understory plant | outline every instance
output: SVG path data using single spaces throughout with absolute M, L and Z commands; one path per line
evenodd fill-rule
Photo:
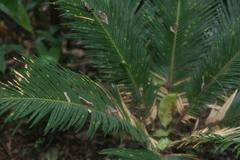
M 131 160 L 192 159 L 198 159 L 198 151 L 207 151 L 215 155 L 225 152 L 233 153 L 237 159 L 240 153 L 240 96 L 238 92 L 240 85 L 240 0 L 147 0 L 143 1 L 137 0 L 59 0 L 54 3 L 62 12 L 67 21 L 66 25 L 72 30 L 68 37 L 81 40 L 85 50 L 97 72 L 96 76 L 92 80 L 86 75 L 75 73 L 58 65 L 44 62 L 37 58 L 26 57 L 19 61 L 26 67 L 14 72 L 15 78 L 11 81 L 2 83 L 0 94 L 0 114 L 5 117 L 5 122 L 14 121 L 21 123 L 27 123 L 31 126 L 44 126 L 44 134 L 51 134 L 51 132 L 71 130 L 78 132 L 85 125 L 89 126 L 88 133 L 89 137 L 93 137 L 97 130 L 101 129 L 105 134 L 116 134 L 125 139 L 131 138 L 143 148 L 127 149 L 121 148 L 104 150 L 100 153 Z

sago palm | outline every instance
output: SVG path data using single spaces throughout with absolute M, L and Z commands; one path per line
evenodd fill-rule
M 54 4 L 63 11 L 63 16 L 67 18 L 67 26 L 73 30 L 69 37 L 81 40 L 88 55 L 91 59 L 92 65 L 98 70 L 94 81 L 84 75 L 75 73 L 64 68 L 43 62 L 36 58 L 26 58 L 20 62 L 25 64 L 25 68 L 15 71 L 15 79 L 6 83 L 2 83 L 2 88 L 0 94 L 0 114 L 6 116 L 6 122 L 12 121 L 27 122 L 30 126 L 45 125 L 45 134 L 59 130 L 72 130 L 79 131 L 87 122 L 89 126 L 88 134 L 91 138 L 100 127 L 106 134 L 126 133 L 143 146 L 147 150 L 119 149 L 107 149 L 100 153 L 127 159 L 134 160 L 143 159 L 147 160 L 170 159 L 197 159 L 193 154 L 197 154 L 196 148 L 209 143 L 213 150 L 220 152 L 227 151 L 233 151 L 238 158 L 240 151 L 240 131 L 239 127 L 240 105 L 240 98 L 238 91 L 240 84 L 240 1 L 236 0 L 149 0 L 144 1 L 136 0 L 59 0 Z M 181 151 L 183 154 L 174 154 L 174 151 Z

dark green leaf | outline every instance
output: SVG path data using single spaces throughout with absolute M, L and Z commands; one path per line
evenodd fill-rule
M 187 160 L 194 159 L 195 157 L 191 155 L 180 154 L 178 155 L 170 155 L 162 156 L 158 154 L 151 151 L 138 149 L 129 149 L 119 148 L 117 149 L 106 149 L 100 152 L 100 154 L 104 154 L 105 155 L 117 157 L 121 158 L 121 160 Z
M 28 31 L 31 32 L 33 31 L 32 26 L 31 26 L 29 18 L 25 9 L 21 2 L 21 0 L 1 0 L 0 5 L 0 10 L 4 12 L 10 16 L 12 18 L 21 26 Z
M 152 104 L 154 100 L 154 89 L 152 86 L 149 75 L 150 73 L 150 62 L 149 55 L 147 54 L 142 40 L 144 35 L 143 32 L 144 24 L 141 14 L 137 13 L 136 9 L 141 1 L 135 0 L 123 0 L 119 1 L 105 0 L 101 1 L 93 0 L 71 0 L 67 1 L 63 0 L 58 0 L 57 3 L 64 12 L 65 17 L 73 21 L 69 24 L 74 33 L 70 37 L 81 39 L 91 58 L 93 65 L 98 69 L 99 73 L 98 77 L 105 81 L 116 84 L 121 86 L 121 90 L 133 92 L 134 100 L 138 102 L 142 101 L 146 104 Z
M 106 149 L 102 151 L 101 150 L 101 154 L 103 154 L 111 156 L 120 157 L 124 159 L 125 160 L 141 160 L 139 159 L 144 160 L 162 160 L 162 158 L 157 154 L 153 152 L 146 150 L 142 150 L 138 149 L 140 150 L 128 149 Z
M 192 81 L 188 83 L 189 87 L 188 94 L 189 100 L 190 98 L 191 107 L 189 112 L 193 115 L 199 115 L 207 109 L 207 104 L 213 104 L 216 102 L 221 103 L 221 96 L 226 96 L 230 92 L 239 88 L 240 86 L 240 74 L 239 70 L 240 64 L 240 49 L 239 51 L 240 36 L 238 36 L 240 32 L 240 21 L 239 17 L 240 11 L 240 1 L 232 0 L 227 2 L 227 7 L 220 13 L 222 13 L 218 20 L 220 23 L 214 28 L 219 31 L 213 35 L 217 38 L 217 42 L 213 43 L 211 48 L 208 48 L 208 56 L 198 61 L 202 63 L 200 63 L 197 70 L 191 75 Z
M 130 124 L 122 108 L 122 104 L 119 104 L 110 92 L 101 85 L 89 79 L 88 77 L 74 73 L 61 67 L 43 63 L 38 59 L 24 61 L 27 63 L 24 69 L 20 72 L 15 71 L 15 80 L 7 84 L 3 84 L 0 93 L 0 115 L 10 113 L 6 119 L 6 122 L 21 119 L 27 119 L 32 126 L 44 121 L 45 127 L 44 133 L 48 133 L 57 130 L 67 130 L 72 129 L 76 131 L 79 131 L 87 121 L 88 117 L 90 117 L 90 124 L 88 132 L 90 137 L 94 135 L 97 129 L 100 128 L 106 133 L 116 133 L 121 131 L 125 131 L 131 135 L 135 140 L 146 141 L 144 134 L 135 124 Z

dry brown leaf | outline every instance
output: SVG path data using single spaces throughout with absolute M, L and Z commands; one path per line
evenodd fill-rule
M 199 120 L 200 122 L 199 118 L 197 118 L 195 124 L 194 123 L 194 127 L 193 131 L 196 131 L 199 125 Z
M 228 98 L 226 100 L 223 106 L 221 107 L 216 104 L 210 105 L 209 104 L 209 108 L 211 108 L 211 111 L 205 122 L 206 125 L 215 124 L 219 122 L 224 119 L 225 116 L 233 101 L 237 94 L 238 90 L 234 90 L 236 91 Z
M 8 29 L 4 21 L 0 21 L 0 35 L 6 35 L 8 30 Z
M 188 100 L 185 96 L 185 93 L 181 93 L 177 95 L 178 97 L 176 103 L 176 108 L 178 112 L 180 115 L 184 115 L 185 109 L 186 111 L 187 106 L 189 106 Z
M 147 119 L 144 120 L 144 123 L 146 126 L 152 123 L 156 120 L 158 111 L 157 109 L 158 109 L 156 104 L 154 102 L 154 104 L 151 109 L 150 112 L 149 116 L 145 118 Z
M 184 115 L 184 116 L 181 121 L 183 124 L 191 123 L 191 120 L 198 120 L 196 118 L 188 114 Z
M 174 33 L 175 35 L 178 31 L 178 26 L 176 24 L 172 26 L 170 26 L 170 31 Z
M 101 11 L 98 11 L 97 14 L 101 21 L 102 22 L 106 24 L 109 24 L 108 17 L 105 12 Z

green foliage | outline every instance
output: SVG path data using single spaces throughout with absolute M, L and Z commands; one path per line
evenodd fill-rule
M 108 156 L 113 156 L 117 157 L 122 158 L 125 160 L 140 160 L 138 159 L 145 160 L 187 160 L 194 159 L 194 156 L 188 155 L 180 155 L 182 154 L 176 155 L 165 155 L 167 156 L 158 155 L 158 154 L 151 151 L 143 150 L 125 149 L 106 149 L 102 151 L 101 154 L 110 155 Z
M 170 128 L 169 130 L 165 129 L 159 129 L 154 132 L 153 136 L 158 138 L 167 137 L 170 133 Z
M 100 126 L 105 133 L 116 133 L 122 130 L 127 132 L 137 140 L 143 140 L 143 135 L 136 127 L 131 125 L 124 116 L 123 110 L 121 108 L 121 104 L 118 104 L 111 94 L 99 84 L 91 80 L 85 76 L 76 74 L 68 70 L 52 65 L 48 65 L 38 60 L 29 60 L 22 72 L 15 72 L 16 79 L 8 84 L 3 84 L 0 94 L 0 105 L 1 115 L 8 114 L 6 122 L 14 120 L 25 119 L 33 126 L 41 122 L 46 125 L 44 132 L 47 133 L 55 131 L 56 129 L 61 130 L 66 130 L 73 129 L 78 132 L 86 122 L 89 116 L 91 117 L 88 133 L 91 138 Z
M 214 144 L 215 146 L 216 152 L 217 150 L 220 154 L 221 153 L 229 149 L 234 153 L 236 153 L 235 155 L 237 159 L 239 158 L 240 154 L 240 145 L 239 147 L 240 139 L 240 129 L 239 127 L 237 128 L 228 128 L 212 130 L 210 129 L 206 129 L 194 132 L 192 135 L 188 136 L 187 136 L 176 143 L 180 146 L 179 147 L 189 146 L 193 146 L 193 148 L 197 149 L 197 147 L 199 147 L 208 143 Z
M 98 69 L 99 73 L 98 77 L 105 81 L 119 85 L 125 85 L 119 89 L 129 91 L 133 93 L 134 97 L 133 99 L 137 102 L 144 101 L 146 106 L 151 106 L 154 100 L 154 88 L 150 80 L 150 67 L 149 69 L 150 59 L 146 51 L 144 42 L 141 40 L 144 35 L 143 28 L 144 30 L 144 22 L 142 19 L 141 14 L 136 13 L 136 9 L 140 2 L 137 0 L 128 1 L 130 0 L 112 1 L 105 0 L 101 1 L 91 0 L 87 1 L 81 0 L 82 1 L 70 0 L 68 1 L 60 0 L 56 2 L 64 12 L 64 16 L 73 21 L 69 25 L 75 33 L 70 36 L 77 38 L 81 37 L 81 39 L 92 60 L 93 65 Z
M 56 26 L 51 26 L 49 29 L 49 31 L 37 31 L 38 35 L 38 37 L 36 40 L 36 46 L 37 52 L 40 58 L 48 63 L 53 63 L 57 64 L 60 58 L 61 50 L 61 44 L 63 40 L 64 39 L 59 36 L 56 36 L 56 32 L 58 32 L 59 28 Z
M 218 153 L 232 148 L 238 158 L 240 153 L 239 130 L 239 94 L 227 112 L 223 114 L 219 121 L 223 119 L 220 123 L 208 125 L 202 123 L 204 119 L 198 118 L 206 115 L 211 105 L 213 113 L 219 113 L 219 108 L 225 101 L 225 97 L 240 87 L 240 54 L 239 49 L 240 35 L 240 0 L 230 0 L 225 3 L 221 0 L 148 0 L 143 3 L 139 0 L 57 0 L 56 3 L 67 19 L 67 25 L 73 30 L 69 37 L 80 39 L 92 63 L 98 72 L 95 78 L 101 82 L 96 82 L 83 75 L 79 75 L 56 65 L 59 58 L 61 39 L 54 36 L 56 31 L 53 27 L 49 32 L 39 32 L 40 37 L 36 41 L 36 47 L 40 59 L 27 59 L 25 69 L 15 73 L 16 78 L 7 84 L 3 84 L 0 93 L 0 114 L 7 115 L 6 122 L 14 120 L 25 120 L 33 126 L 37 124 L 45 124 L 44 134 L 55 131 L 72 129 L 78 131 L 89 121 L 89 128 L 88 133 L 91 138 L 99 127 L 106 133 L 117 133 L 123 131 L 131 135 L 134 139 L 145 143 L 148 149 L 165 153 L 176 150 L 178 144 L 183 152 L 186 146 L 202 146 L 199 144 L 214 144 Z M 146 150 L 116 149 L 108 149 L 100 153 L 131 160 L 194 159 L 191 155 L 162 155 Z M 196 120 L 193 134 L 185 135 L 178 126 L 184 119 L 187 124 L 186 116 Z M 47 59 L 56 64 L 44 63 L 41 59 Z M 178 138 L 182 140 L 171 143 Z M 206 128 L 201 131 L 197 128 Z M 230 126 L 236 128 L 224 128 Z M 215 129 L 221 127 L 224 129 Z
M 27 11 L 34 9 L 40 2 L 43 2 L 47 0 L 29 0 L 27 4 L 26 3 L 26 7 L 25 7 Z
M 1 0 L 0 5 L 0 10 L 4 12 L 12 18 L 21 26 L 28 31 L 31 32 L 33 31 L 32 27 L 30 23 L 29 16 L 28 18 L 27 12 L 20 0 Z
M 153 3 L 149 2 L 144 6 L 145 12 L 144 17 L 146 18 L 147 28 L 149 32 L 149 36 L 148 38 L 150 42 L 148 48 L 151 55 L 154 63 L 153 66 L 157 73 L 158 72 L 169 81 L 168 83 L 169 87 L 173 87 L 172 85 L 177 82 L 183 80 L 188 77 L 190 72 L 197 67 L 199 63 L 199 59 L 205 55 L 206 49 L 213 42 L 213 37 L 204 37 L 203 31 L 210 29 L 213 24 L 216 18 L 217 14 L 217 10 L 219 7 L 219 1 L 213 0 L 189 0 L 191 1 L 177 0 L 172 1 L 170 0 L 153 0 Z
M 161 138 L 158 140 L 157 147 L 158 150 L 161 151 L 165 150 L 167 148 L 169 148 L 167 147 L 171 144 L 171 140 L 169 138 L 165 137 Z
M 192 96 L 191 100 L 193 104 L 191 111 L 201 113 L 201 107 L 207 102 L 214 103 L 221 94 L 227 93 L 234 89 L 239 88 L 239 73 L 238 71 L 240 59 L 239 54 L 239 47 L 238 45 L 240 38 L 239 36 L 235 36 L 239 33 L 239 11 L 240 5 L 239 1 L 228 1 L 227 7 L 221 18 L 221 22 L 217 28 L 218 32 L 215 33 L 217 40 L 213 47 L 211 48 L 209 56 L 204 60 L 198 70 L 194 75 L 193 81 L 190 86 L 192 87 L 191 91 L 189 92 Z M 199 87 L 199 83 L 203 84 Z M 198 87 L 196 86 L 198 83 Z
M 159 111 L 158 114 L 160 121 L 160 122 L 165 128 L 171 123 L 172 119 L 173 112 L 175 108 L 174 108 L 176 103 L 177 97 L 177 95 L 175 94 L 170 94 L 166 96 L 161 100 L 159 107 Z
M 49 160 L 57 160 L 59 156 L 58 149 L 56 148 L 52 148 L 50 149 L 49 149 L 46 155 L 46 159 Z
M 145 150 L 141 150 L 125 149 L 108 149 L 101 151 L 101 154 L 109 155 L 111 156 L 115 156 L 123 158 L 127 160 L 140 160 L 138 159 L 147 160 L 161 160 L 162 158 L 157 154 L 150 151 Z

